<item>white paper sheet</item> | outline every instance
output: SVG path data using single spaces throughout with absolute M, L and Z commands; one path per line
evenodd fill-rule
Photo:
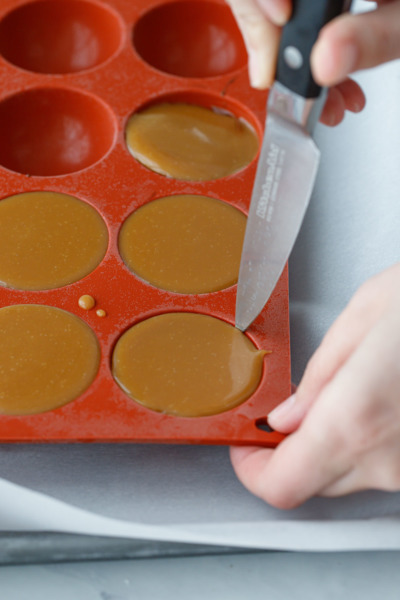
M 348 550 L 379 550 L 398 549 L 400 537 L 400 518 L 394 517 L 368 520 L 332 521 L 287 521 L 283 520 L 256 522 L 205 524 L 195 525 L 153 526 L 103 517 L 75 507 L 41 494 L 2 480 L 0 486 L 2 513 L 0 520 L 0 530 L 5 531 L 53 531 L 115 537 L 217 545 L 257 549 L 317 551 Z

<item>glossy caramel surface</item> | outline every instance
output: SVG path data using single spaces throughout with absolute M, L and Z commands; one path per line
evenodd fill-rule
M 264 351 L 258 350 L 244 334 L 228 323 L 210 316 L 192 313 L 169 313 L 147 319 L 132 327 L 120 337 L 114 350 L 112 364 L 114 378 L 128 395 L 151 410 L 184 417 L 197 417 L 216 414 L 231 409 L 248 399 L 258 386 L 262 375 Z
M 88 204 L 74 197 L 64 194 L 44 191 L 18 194 L 0 201 L 0 285 L 23 290 L 41 290 L 61 287 L 81 279 L 95 269 L 104 257 L 108 244 L 108 234 L 106 225 L 97 211 Z
M 158 199 L 143 206 L 129 216 L 122 227 L 119 238 L 119 249 L 122 257 L 128 268 L 141 278 L 155 286 L 167 290 L 189 294 L 197 294 L 217 291 L 233 285 L 237 282 L 246 223 L 246 216 L 235 208 L 214 198 L 192 195 L 178 195 Z
M 0 413 L 10 415 L 22 415 L 52 410 L 66 404 L 81 395 L 93 381 L 98 371 L 100 356 L 99 344 L 95 335 L 88 325 L 76 316 L 61 309 L 40 305 L 14 305 L 0 309 Z
M 207 108 L 190 104 L 178 103 L 159 103 L 133 115 L 129 120 L 126 131 L 126 139 L 129 150 L 136 159 L 150 169 L 158 173 L 182 180 L 213 180 L 233 174 L 245 167 L 253 160 L 257 153 L 259 144 L 257 135 L 248 124 L 232 115 L 219 113 Z

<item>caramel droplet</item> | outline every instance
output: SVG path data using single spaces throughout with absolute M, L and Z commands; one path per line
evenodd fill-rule
M 90 295 L 83 295 L 79 298 L 78 303 L 81 308 L 85 310 L 91 310 L 95 305 L 95 299 Z
M 106 311 L 102 309 L 98 309 L 96 312 L 97 316 L 102 318 L 106 316 L 107 315 Z

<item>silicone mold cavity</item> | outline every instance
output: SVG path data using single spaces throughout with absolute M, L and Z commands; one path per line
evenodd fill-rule
M 186 2 L 174 2 L 158 6 L 149 11 L 139 20 L 134 29 L 133 41 L 136 51 L 147 63 L 163 72 L 183 77 L 196 78 L 213 77 L 245 67 L 247 57 L 246 50 L 236 23 L 230 10 L 227 6 L 205 1 L 188 1 Z
M 94 96 L 74 90 L 63 88 L 38 88 L 8 97 L 0 103 L 0 164 L 13 171 L 30 175 L 43 176 L 61 175 L 81 170 L 97 162 L 108 152 L 113 143 L 115 135 L 115 124 L 111 110 L 102 102 Z
M 7 61 L 23 69 L 39 73 L 62 74 L 77 72 L 98 66 L 114 54 L 120 46 L 122 33 L 121 24 L 115 13 L 104 6 L 81 0 L 42 0 L 20 6 L 8 14 L 0 24 L 0 52 Z

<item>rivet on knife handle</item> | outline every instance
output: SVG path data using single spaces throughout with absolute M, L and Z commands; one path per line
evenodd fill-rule
M 321 88 L 315 82 L 311 74 L 310 61 L 311 50 L 323 26 L 347 9 L 349 4 L 348 0 L 294 0 L 293 5 L 293 10 L 291 19 L 283 29 L 278 57 L 277 70 L 275 79 L 293 92 L 305 98 L 318 98 Z

